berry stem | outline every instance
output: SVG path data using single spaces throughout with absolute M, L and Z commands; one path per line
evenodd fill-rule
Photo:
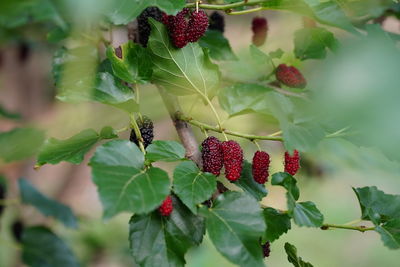
M 219 116 L 215 108 L 210 100 L 207 96 L 202 94 L 202 95 L 205 99 L 207 103 L 208 103 L 214 114 L 216 118 L 219 128 L 220 131 L 218 132 L 222 133 L 226 141 L 228 141 L 228 139 L 226 135 L 226 133 L 222 127 L 221 121 Z
M 354 230 L 362 232 L 371 231 L 375 230 L 375 227 L 368 227 L 368 228 L 364 226 L 354 226 L 346 225 L 328 224 L 323 224 L 321 227 L 322 230 L 329 230 L 330 228 L 345 229 L 350 230 Z
M 141 133 L 136 121 L 135 116 L 133 113 L 131 114 L 130 115 L 130 125 L 133 130 L 134 130 L 136 135 L 139 142 L 139 147 L 143 154 L 146 154 L 145 147 L 144 149 L 143 139 L 141 135 Z
M 231 11 L 227 10 L 226 13 L 226 14 L 231 15 L 239 15 L 248 14 L 253 12 L 257 12 L 266 9 L 262 7 L 256 7 L 258 8 L 249 9 L 238 11 Z
M 181 113 L 180 113 L 176 115 L 180 120 L 188 122 L 188 123 L 201 129 L 203 128 L 203 129 L 225 134 L 228 135 L 235 136 L 243 138 L 248 139 L 251 141 L 256 140 L 263 140 L 278 141 L 282 142 L 283 138 L 279 136 L 263 136 L 253 135 L 236 132 L 213 126 L 194 120 L 191 118 L 186 117 Z
M 228 4 L 198 4 L 199 8 L 203 9 L 220 10 L 227 10 L 240 7 L 247 6 L 253 6 L 261 4 L 267 2 L 271 1 L 269 0 L 251 0 L 247 1 L 242 1 L 234 3 Z M 196 7 L 196 3 L 189 3 L 185 5 L 188 8 L 194 8 Z
M 257 141 L 255 140 L 251 141 L 257 146 L 258 151 L 262 151 Z

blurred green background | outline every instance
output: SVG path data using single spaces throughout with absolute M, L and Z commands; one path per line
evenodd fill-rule
M 245 54 L 251 41 L 250 25 L 253 16 L 265 16 L 270 24 L 267 43 L 259 49 L 268 52 L 280 48 L 286 52 L 283 57 L 286 61 L 300 66 L 311 85 L 309 90 L 320 101 L 311 108 L 321 122 L 334 120 L 338 125 L 348 125 L 359 134 L 356 138 L 339 139 L 331 138 L 323 141 L 311 151 L 303 155 L 302 170 L 298 177 L 301 199 L 314 201 L 325 217 L 325 222 L 341 224 L 360 218 L 360 211 L 356 197 L 351 187 L 376 186 L 387 193 L 400 194 L 399 139 L 400 135 L 399 108 L 400 63 L 398 51 L 385 34 L 372 28 L 369 37 L 359 39 L 340 30 L 330 28 L 341 41 L 342 47 L 338 53 L 322 61 L 310 60 L 304 63 L 297 62 L 293 54 L 293 33 L 303 25 L 302 16 L 284 12 L 261 12 L 249 15 L 226 17 L 226 35 L 236 55 Z M 43 39 L 43 29 L 25 27 L 15 32 L 7 32 L 9 38 L 1 46 L 2 63 L 0 67 L 0 94 L 1 104 L 8 109 L 22 114 L 25 120 L 16 122 L 0 120 L 0 131 L 7 131 L 18 125 L 29 124 L 46 130 L 47 136 L 64 139 L 86 128 L 100 129 L 105 125 L 110 125 L 117 129 L 125 126 L 129 119 L 123 112 L 107 106 L 91 103 L 65 103 L 52 99 L 56 93 L 50 73 L 52 52 L 57 48 Z M 128 226 L 129 214 L 120 215 L 108 222 L 102 221 L 100 203 L 87 164 L 89 155 L 79 168 L 66 163 L 44 166 L 38 171 L 33 170 L 34 160 L 13 164 L 0 163 L 0 172 L 6 176 L 14 189 L 16 179 L 21 176 L 28 177 L 43 192 L 71 206 L 80 219 L 79 231 L 70 230 L 50 220 L 45 222 L 55 227 L 55 231 L 67 240 L 84 266 L 134 266 L 128 247 Z M 383 246 L 378 234 L 374 232 L 359 233 L 355 231 L 337 230 L 322 231 L 318 229 L 298 228 L 292 224 L 292 230 L 271 245 L 271 255 L 266 261 L 269 266 L 289 266 L 283 246 L 286 241 L 297 246 L 299 255 L 316 266 L 332 267 L 337 266 L 399 266 L 400 251 L 390 250 Z M 35 211 L 11 206 L 1 219 L 0 254 L 0 267 L 20 266 L 19 254 L 21 250 L 10 235 L 8 228 L 14 218 L 20 216 L 29 225 L 44 221 Z M 176 134 L 155 86 L 141 86 L 141 113 L 150 116 L 155 123 L 155 139 L 177 140 Z M 260 115 L 244 115 L 228 119 L 225 123 L 225 127 L 234 131 L 265 134 L 279 130 L 276 120 Z M 233 266 L 217 252 L 207 237 L 201 246 L 190 251 L 186 258 L 188 266 Z M 80 4 L 75 1 L 72 5 L 76 11 L 73 34 L 81 34 L 82 23 L 91 17 L 96 18 L 96 12 L 90 12 L 95 3 L 85 0 Z M 199 103 L 192 109 L 194 97 L 186 97 L 182 99 L 183 109 L 196 119 L 213 124 L 208 108 Z M 260 142 L 261 146 L 272 155 L 271 173 L 282 170 L 284 148 L 280 144 L 272 142 Z M 277 208 L 286 209 L 284 190 L 267 184 L 269 195 L 263 200 L 264 204 Z M 125 28 L 114 27 L 112 45 L 117 46 L 127 40 Z M 397 20 L 389 19 L 382 24 L 385 30 L 399 33 L 400 26 Z M 239 139 L 249 161 L 256 150 L 254 144 Z M 22 45 L 28 47 L 28 56 L 21 61 Z M 75 39 L 65 39 L 65 45 L 82 40 L 75 35 Z M 162 164 L 165 169 L 172 171 L 174 164 Z M 200 131 L 195 130 L 199 142 L 204 138 Z M 218 109 L 223 118 L 228 118 L 223 110 Z

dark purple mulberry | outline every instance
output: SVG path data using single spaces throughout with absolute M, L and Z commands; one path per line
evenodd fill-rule
M 151 27 L 148 21 L 149 16 L 150 17 L 156 20 L 161 22 L 162 20 L 163 14 L 161 10 L 156 7 L 148 7 L 138 16 L 137 20 L 138 24 L 139 42 L 142 46 L 146 47 L 148 42 L 149 37 L 151 32 Z
M 220 33 L 224 33 L 225 27 L 225 21 L 224 16 L 220 14 L 221 13 L 214 11 L 210 16 L 209 21 L 209 25 L 208 29 L 212 30 L 216 30 L 222 32 Z
M 266 242 L 266 243 L 262 245 L 263 252 L 264 258 L 269 257 L 271 251 L 270 250 L 270 242 Z
M 153 123 L 149 117 L 145 116 L 141 116 L 143 117 L 137 119 L 136 121 L 138 126 L 140 130 L 143 141 L 143 144 L 145 148 L 152 143 L 154 137 L 153 130 Z M 130 141 L 135 143 L 135 144 L 139 146 L 139 142 L 135 132 L 132 128 L 130 136 Z
M 220 174 L 220 170 L 222 169 L 223 165 L 223 156 L 222 152 L 221 143 L 216 137 L 212 136 L 211 136 L 207 138 L 202 142 L 202 149 L 203 171 L 205 172 L 209 172 L 215 175 L 215 176 L 219 176 Z
M 253 177 L 256 182 L 260 184 L 264 184 L 268 179 L 269 173 L 268 171 L 270 162 L 270 158 L 269 154 L 263 151 L 256 151 L 256 152 L 253 157 L 252 167 L 252 171 Z
M 225 175 L 227 179 L 231 181 L 235 181 L 239 179 L 241 175 L 243 159 L 243 152 L 240 146 L 236 141 L 230 140 L 228 141 L 224 141 L 222 144 L 223 158 L 223 162 L 225 169 Z

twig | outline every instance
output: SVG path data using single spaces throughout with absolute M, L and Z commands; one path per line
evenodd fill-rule
M 319 228 L 322 230 L 328 230 L 331 228 L 343 229 L 350 230 L 354 230 L 362 232 L 371 231 L 375 230 L 375 227 L 368 227 L 368 228 L 364 226 L 354 226 L 346 225 L 328 224 L 324 224 Z
M 176 96 L 169 95 L 163 88 L 158 88 L 161 96 L 168 111 L 173 122 L 179 137 L 182 143 L 186 150 L 186 157 L 191 160 L 195 162 L 201 169 L 202 167 L 202 160 L 200 151 L 198 145 L 191 127 L 186 121 L 180 119 L 176 114 L 182 112 Z
M 198 127 L 198 128 L 212 131 L 220 133 L 224 133 L 228 135 L 235 136 L 243 138 L 248 139 L 251 141 L 256 140 L 263 140 L 278 141 L 282 142 L 283 138 L 279 136 L 263 136 L 247 134 L 232 131 L 224 129 L 224 128 L 220 129 L 219 127 L 212 126 L 195 120 L 191 118 L 186 117 L 180 112 L 179 112 L 175 115 L 181 120 L 187 122 L 194 126 Z

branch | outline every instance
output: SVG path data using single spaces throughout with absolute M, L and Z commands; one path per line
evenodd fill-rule
M 328 224 L 324 224 L 319 228 L 322 230 L 329 230 L 330 228 L 345 229 L 350 230 L 354 230 L 362 232 L 370 231 L 375 230 L 375 227 L 368 227 L 368 228 L 364 226 L 354 226 L 346 225 Z
M 242 1 L 230 4 L 224 4 L 220 5 L 216 4 L 199 4 L 199 8 L 206 9 L 219 10 L 223 10 L 228 11 L 235 8 L 247 6 L 254 6 L 271 1 L 269 0 L 249 0 L 247 1 Z M 185 5 L 188 8 L 194 8 L 196 7 L 196 3 L 189 3 Z
M 186 157 L 193 161 L 198 165 L 201 170 L 202 168 L 202 160 L 200 150 L 191 127 L 186 121 L 182 120 L 175 115 L 181 112 L 181 109 L 178 102 L 177 97 L 169 94 L 162 88 L 158 88 L 161 96 L 168 111 L 173 122 L 179 137 L 186 151 Z
M 220 133 L 224 133 L 228 135 L 235 136 L 247 139 L 251 141 L 256 140 L 263 140 L 278 141 L 282 142 L 283 138 L 279 136 L 269 135 L 270 136 L 265 136 L 253 135 L 236 132 L 213 126 L 200 122 L 188 117 L 186 117 L 181 113 L 183 112 L 179 112 L 175 114 L 175 116 L 180 119 L 178 120 L 184 121 L 203 130 L 207 130 L 216 132 Z

